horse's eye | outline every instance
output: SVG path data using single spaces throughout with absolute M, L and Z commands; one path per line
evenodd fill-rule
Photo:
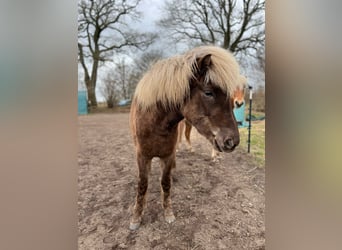
M 213 97 L 213 95 L 214 97 L 213 92 L 209 91 L 205 91 L 204 94 L 209 97 Z

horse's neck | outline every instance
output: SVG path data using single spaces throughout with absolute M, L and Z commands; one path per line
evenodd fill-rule
M 184 118 L 180 111 L 181 110 L 176 109 L 172 110 L 158 109 L 157 108 L 155 112 L 156 122 L 159 126 L 160 127 L 167 130 L 174 129 L 183 118 Z
M 180 121 L 184 118 L 180 112 L 178 113 L 174 112 L 176 113 L 171 113 L 168 117 L 168 128 L 172 128 L 177 126 Z

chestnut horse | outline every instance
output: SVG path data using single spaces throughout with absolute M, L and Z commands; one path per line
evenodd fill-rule
M 239 85 L 235 90 L 231 99 L 232 104 L 235 108 L 239 108 L 244 104 L 245 100 L 244 98 L 247 81 L 246 77 L 245 77 L 241 75 Z M 178 130 L 178 134 L 177 149 L 179 149 L 182 139 L 183 132 L 184 133 L 186 141 L 187 141 L 187 147 L 189 151 L 193 152 L 193 149 L 191 144 L 190 137 L 192 126 L 190 122 L 185 119 L 180 122 L 179 121 Z M 213 148 L 212 150 L 211 157 L 213 161 L 216 161 L 218 156 L 218 151 Z
M 159 157 L 162 170 L 161 179 L 161 191 L 165 220 L 170 223 L 175 220 L 171 202 L 171 173 L 175 165 L 175 156 L 178 133 L 178 123 L 184 118 L 188 121 L 218 150 L 224 152 L 232 152 L 240 141 L 238 128 L 233 112 L 233 106 L 230 98 L 238 86 L 240 73 L 238 64 L 231 53 L 221 48 L 212 46 L 202 46 L 193 49 L 183 54 L 159 61 L 146 73 L 137 85 L 132 103 L 130 115 L 130 126 L 135 146 L 138 169 L 138 183 L 137 192 L 129 229 L 134 230 L 138 229 L 141 223 L 146 194 L 148 186 L 148 180 L 152 158 Z

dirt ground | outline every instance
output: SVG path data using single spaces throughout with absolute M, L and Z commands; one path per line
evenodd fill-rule
M 134 202 L 137 179 L 137 166 L 135 160 L 134 149 L 129 130 L 128 113 L 117 113 L 115 114 L 97 114 L 85 116 L 79 116 L 79 196 L 78 200 L 79 218 L 79 235 L 78 244 L 80 250 L 134 249 L 138 250 L 151 249 L 194 249 L 198 250 L 223 249 L 265 249 L 265 225 L 264 221 L 265 209 L 265 174 L 264 169 L 257 168 L 252 158 L 242 148 L 238 148 L 231 154 L 222 154 L 219 162 L 212 162 L 210 158 L 211 147 L 207 141 L 194 130 L 191 136 L 193 144 L 194 152 L 188 152 L 184 143 L 177 153 L 177 167 L 173 174 L 172 199 L 176 221 L 170 225 L 164 221 L 161 203 L 159 176 L 160 170 L 158 159 L 153 160 L 149 183 L 147 202 L 141 227 L 133 232 L 128 229 L 131 209 Z

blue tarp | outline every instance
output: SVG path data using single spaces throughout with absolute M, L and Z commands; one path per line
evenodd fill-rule
M 240 127 L 246 127 L 248 126 L 248 122 L 246 122 L 245 115 L 245 102 L 241 107 L 237 108 L 234 108 L 233 113 L 234 111 L 234 115 L 239 126 Z
M 80 115 L 84 114 L 88 114 L 87 97 L 87 91 L 85 90 L 80 90 L 82 91 L 78 91 L 78 114 Z
M 118 102 L 118 106 L 126 106 L 131 104 L 131 100 L 129 99 L 124 99 L 126 100 L 121 100 Z

